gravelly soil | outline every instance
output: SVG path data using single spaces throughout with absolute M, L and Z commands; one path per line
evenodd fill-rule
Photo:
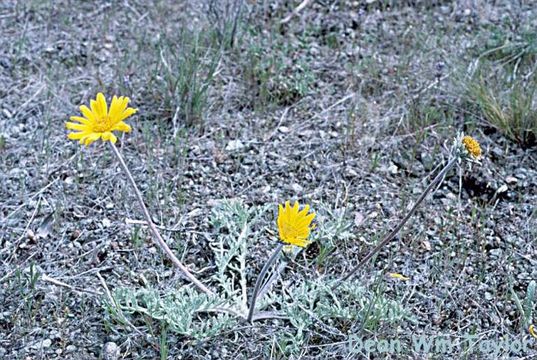
M 163 290 L 186 285 L 142 230 L 142 245 L 133 244 L 133 226 L 124 220 L 142 218 L 117 162 L 101 143 L 84 149 L 66 139 L 64 121 L 99 91 L 127 94 L 140 113 L 129 121 L 135 131 L 122 137 L 119 145 L 158 224 L 181 231 L 165 232 L 180 258 L 204 281 L 208 280 L 215 263 L 207 241 L 214 234 L 207 215 L 219 200 L 236 198 L 251 206 L 297 199 L 318 208 L 340 209 L 353 235 L 339 245 L 320 268 L 300 256 L 289 265 L 285 278 L 335 278 L 349 270 L 398 219 L 426 185 L 428 177 L 447 157 L 452 139 L 461 129 L 477 137 L 486 155 L 481 164 L 463 165 L 450 173 L 401 234 L 357 277 L 368 287 L 380 273 L 403 273 L 410 281 L 385 280 L 386 296 L 401 300 L 415 321 L 403 321 L 395 328 L 381 325 L 371 338 L 403 336 L 410 334 L 477 334 L 489 340 L 507 336 L 533 340 L 527 353 L 502 353 L 503 358 L 537 357 L 537 341 L 528 334 L 512 293 L 523 299 L 531 279 L 537 280 L 536 241 L 537 168 L 535 147 L 524 148 L 491 127 L 467 103 L 459 85 L 495 30 L 517 35 L 521 28 L 536 27 L 536 6 L 503 2 L 439 2 L 433 7 L 420 2 L 385 5 L 380 2 L 313 2 L 285 25 L 277 24 L 298 5 L 285 2 L 246 2 L 236 45 L 224 51 L 208 93 L 203 119 L 187 126 L 166 99 L 159 40 L 180 41 L 180 30 L 210 28 L 206 7 L 196 3 L 126 1 L 122 2 L 30 2 L 4 1 L 0 6 L 0 204 L 0 357 L 5 359 L 48 358 L 91 359 L 101 356 L 104 343 L 115 342 L 123 358 L 159 358 L 159 345 L 140 325 L 141 333 L 125 327 L 109 328 L 98 272 L 110 288 L 154 286 Z M 170 334 L 168 358 L 278 357 L 272 338 L 285 323 L 267 320 L 251 327 L 238 324 L 235 330 L 201 342 Z M 351 357 L 347 338 L 328 335 L 306 344 L 300 357 Z M 252 283 L 273 245 L 269 239 L 251 245 L 248 273 Z M 251 60 L 272 58 L 266 77 L 251 74 Z M 433 107 L 440 117 L 426 120 L 419 110 Z M 430 358 L 427 354 L 410 352 L 392 358 Z M 69 288 L 47 280 L 46 276 L 67 284 Z M 468 358 L 486 357 L 476 352 Z

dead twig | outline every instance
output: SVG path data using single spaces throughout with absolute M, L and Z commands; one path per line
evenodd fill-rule
M 280 24 L 285 24 L 289 22 L 293 17 L 298 15 L 298 13 L 306 7 L 311 1 L 312 0 L 303 0 L 295 9 L 282 20 L 281 19 Z
M 102 293 L 87 289 L 85 289 L 70 285 L 66 283 L 51 277 L 46 274 L 42 274 L 41 276 L 41 280 L 54 284 L 54 285 L 67 288 L 75 292 L 83 292 L 88 293 L 94 295 L 102 296 L 103 294 Z

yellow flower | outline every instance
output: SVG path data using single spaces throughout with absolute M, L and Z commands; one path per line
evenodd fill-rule
M 537 332 L 535 327 L 532 323 L 529 327 L 529 332 L 533 337 L 537 339 Z
M 477 141 L 473 138 L 469 136 L 464 136 L 462 140 L 462 142 L 465 148 L 472 157 L 477 158 L 475 159 L 480 158 L 482 153 L 480 145 L 478 141 Z
M 288 200 L 283 207 L 280 203 L 277 222 L 279 231 L 280 240 L 285 243 L 302 247 L 309 245 L 307 239 L 312 228 L 311 223 L 315 216 L 315 213 L 308 214 L 310 208 L 308 204 L 304 206 L 303 210 L 299 211 L 299 205 L 296 201 L 291 208 L 290 202 Z
M 87 146 L 96 140 L 100 139 L 114 143 L 117 141 L 117 137 L 112 133 L 113 131 L 130 132 L 132 128 L 124 122 L 125 119 L 137 112 L 137 109 L 127 107 L 129 101 L 129 97 L 120 97 L 114 96 L 108 109 L 107 103 L 103 94 L 98 92 L 96 100 L 90 100 L 90 105 L 91 109 L 84 105 L 80 106 L 80 110 L 84 117 L 76 116 L 70 117 L 70 120 L 76 122 L 66 122 L 66 129 L 79 131 L 68 134 L 68 138 L 72 140 L 79 140 L 79 143 Z

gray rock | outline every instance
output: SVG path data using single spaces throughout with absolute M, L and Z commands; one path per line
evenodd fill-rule
M 108 342 L 104 344 L 102 351 L 102 359 L 105 360 L 116 360 L 119 358 L 120 350 L 119 346 L 116 343 L 112 342 Z
M 239 140 L 232 140 L 230 141 L 229 141 L 225 149 L 225 150 L 230 151 L 235 151 L 240 150 L 246 146 Z

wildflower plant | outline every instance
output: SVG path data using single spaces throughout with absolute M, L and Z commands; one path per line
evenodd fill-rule
M 436 176 L 425 189 L 412 207 L 398 224 L 387 234 L 383 238 L 380 243 L 361 259 L 359 263 L 337 282 L 331 287 L 334 290 L 351 277 L 388 243 L 393 239 L 412 216 L 430 192 L 442 182 L 446 175 L 456 164 L 465 160 L 472 162 L 479 162 L 482 156 L 482 151 L 479 142 L 473 138 L 460 133 L 454 140 L 453 144 L 450 150 L 450 158 L 446 165 L 442 168 Z
M 206 294 L 213 294 L 213 292 L 197 279 L 179 260 L 165 242 L 153 221 L 145 204 L 141 193 L 121 154 L 115 145 L 117 138 L 114 134 L 113 131 L 126 132 L 130 132 L 132 128 L 123 121 L 137 112 L 137 109 L 128 107 L 129 97 L 113 97 L 109 108 L 103 93 L 98 93 L 96 99 L 90 101 L 90 108 L 84 105 L 80 106 L 80 110 L 83 116 L 73 116 L 69 119 L 74 122 L 66 122 L 66 129 L 77 131 L 68 134 L 68 138 L 72 140 L 78 140 L 80 144 L 88 146 L 92 143 L 100 139 L 104 142 L 108 142 L 113 153 L 116 157 L 129 181 L 134 191 L 136 197 L 142 210 L 147 223 L 153 235 L 155 243 L 163 250 L 177 268 L 179 268 L 188 279 L 196 286 Z
M 242 321 L 247 319 L 248 311 L 247 287 L 248 253 L 251 244 L 264 237 L 266 221 L 273 208 L 272 204 L 247 206 L 241 200 L 221 200 L 212 209 L 209 220 L 214 234 L 207 239 L 214 258 L 215 270 L 211 278 L 215 284 L 215 295 L 201 293 L 190 287 L 168 290 L 146 287 L 142 289 L 116 288 L 109 300 L 104 303 L 107 319 L 128 329 L 133 329 L 132 324 L 137 324 L 136 318 L 140 316 L 158 323 L 160 327 L 195 340 L 201 340 L 217 336 L 225 331 L 234 331 Z M 371 291 L 358 280 L 347 281 L 336 291 L 331 290 L 332 280 L 324 278 L 302 280 L 291 286 L 284 286 L 281 292 L 271 291 L 267 284 L 282 274 L 277 270 L 287 263 L 283 261 L 267 277 L 257 295 L 257 305 L 252 320 L 283 319 L 290 325 L 282 328 L 275 337 L 284 354 L 296 356 L 310 339 L 312 333 L 337 333 L 343 336 L 345 331 L 355 329 L 357 325 L 364 323 L 364 328 L 371 331 L 377 329 L 380 324 L 393 324 L 410 317 L 399 300 L 387 297 L 383 291 Z M 316 213 L 315 218 L 318 228 L 331 228 L 330 224 L 341 220 L 338 215 L 321 207 Z M 319 237 L 322 231 L 309 232 L 308 242 L 321 241 Z M 341 235 L 335 234 L 334 238 L 341 241 Z M 298 250 L 303 248 L 283 243 Z M 293 257 L 295 250 L 284 257 Z M 322 220 L 320 213 L 326 213 Z
M 246 320 L 251 323 L 255 320 L 277 317 L 288 319 L 296 330 L 293 334 L 285 332 L 283 340 L 299 349 L 308 336 L 307 331 L 311 326 L 319 327 L 332 333 L 342 333 L 335 327 L 340 322 L 347 324 L 359 321 L 365 325 L 387 319 L 395 322 L 407 316 L 398 303 L 385 300 L 382 296 L 368 296 L 365 289 L 355 282 L 347 281 L 401 230 L 430 192 L 440 184 L 450 169 L 462 161 L 479 162 L 482 156 L 481 146 L 474 138 L 460 134 L 452 145 L 448 162 L 437 174 L 397 226 L 392 230 L 348 273 L 339 280 L 307 280 L 293 287 L 284 287 L 281 295 L 269 291 L 271 285 L 282 273 L 286 263 L 282 263 L 267 277 L 269 271 L 285 247 L 305 248 L 310 244 L 315 214 L 307 204 L 301 207 L 297 200 L 292 206 L 290 200 L 279 205 L 276 223 L 278 230 L 278 242 L 275 249 L 259 273 L 249 302 L 247 283 L 247 260 L 248 244 L 260 237 L 258 222 L 270 209 L 270 205 L 247 209 L 241 202 L 224 201 L 214 209 L 210 221 L 218 235 L 208 241 L 214 254 L 215 274 L 210 278 L 217 286 L 218 294 L 211 290 L 198 280 L 179 260 L 168 246 L 153 222 L 136 183 L 116 145 L 117 139 L 116 133 L 128 133 L 133 129 L 124 121 L 136 113 L 136 109 L 128 106 L 130 98 L 113 96 L 109 106 L 103 93 L 99 93 L 89 106 L 81 105 L 80 110 L 83 116 L 72 116 L 66 124 L 66 128 L 73 131 L 67 137 L 87 146 L 99 140 L 107 142 L 125 174 L 134 192 L 155 242 L 186 277 L 201 293 L 187 287 L 171 293 L 163 294 L 149 288 L 138 291 L 121 288 L 109 295 L 108 310 L 110 315 L 119 322 L 130 324 L 125 315 L 137 313 L 162 322 L 172 331 L 199 339 L 216 335 L 220 331 L 231 328 L 239 320 Z M 345 238 L 348 226 L 341 222 L 342 216 L 330 216 L 340 220 L 331 227 L 325 222 L 320 223 L 326 226 L 312 239 L 329 238 Z M 256 313 L 256 303 L 266 295 L 267 301 L 262 303 L 264 307 L 271 304 L 280 309 L 277 314 L 267 311 Z M 403 274 L 391 273 L 390 277 L 404 281 L 409 280 Z M 525 325 L 529 327 L 531 315 L 526 317 Z
M 297 200 L 291 208 L 289 200 L 283 205 L 279 204 L 279 209 L 277 221 L 280 240 L 275 250 L 262 269 L 257 279 L 251 299 L 247 321 L 252 323 L 258 294 L 265 276 L 268 270 L 277 258 L 284 245 L 293 245 L 305 248 L 308 244 L 308 238 L 312 228 L 311 223 L 315 217 L 315 213 L 309 213 L 310 209 L 310 205 L 305 205 L 303 209 L 299 211 L 299 204 Z

